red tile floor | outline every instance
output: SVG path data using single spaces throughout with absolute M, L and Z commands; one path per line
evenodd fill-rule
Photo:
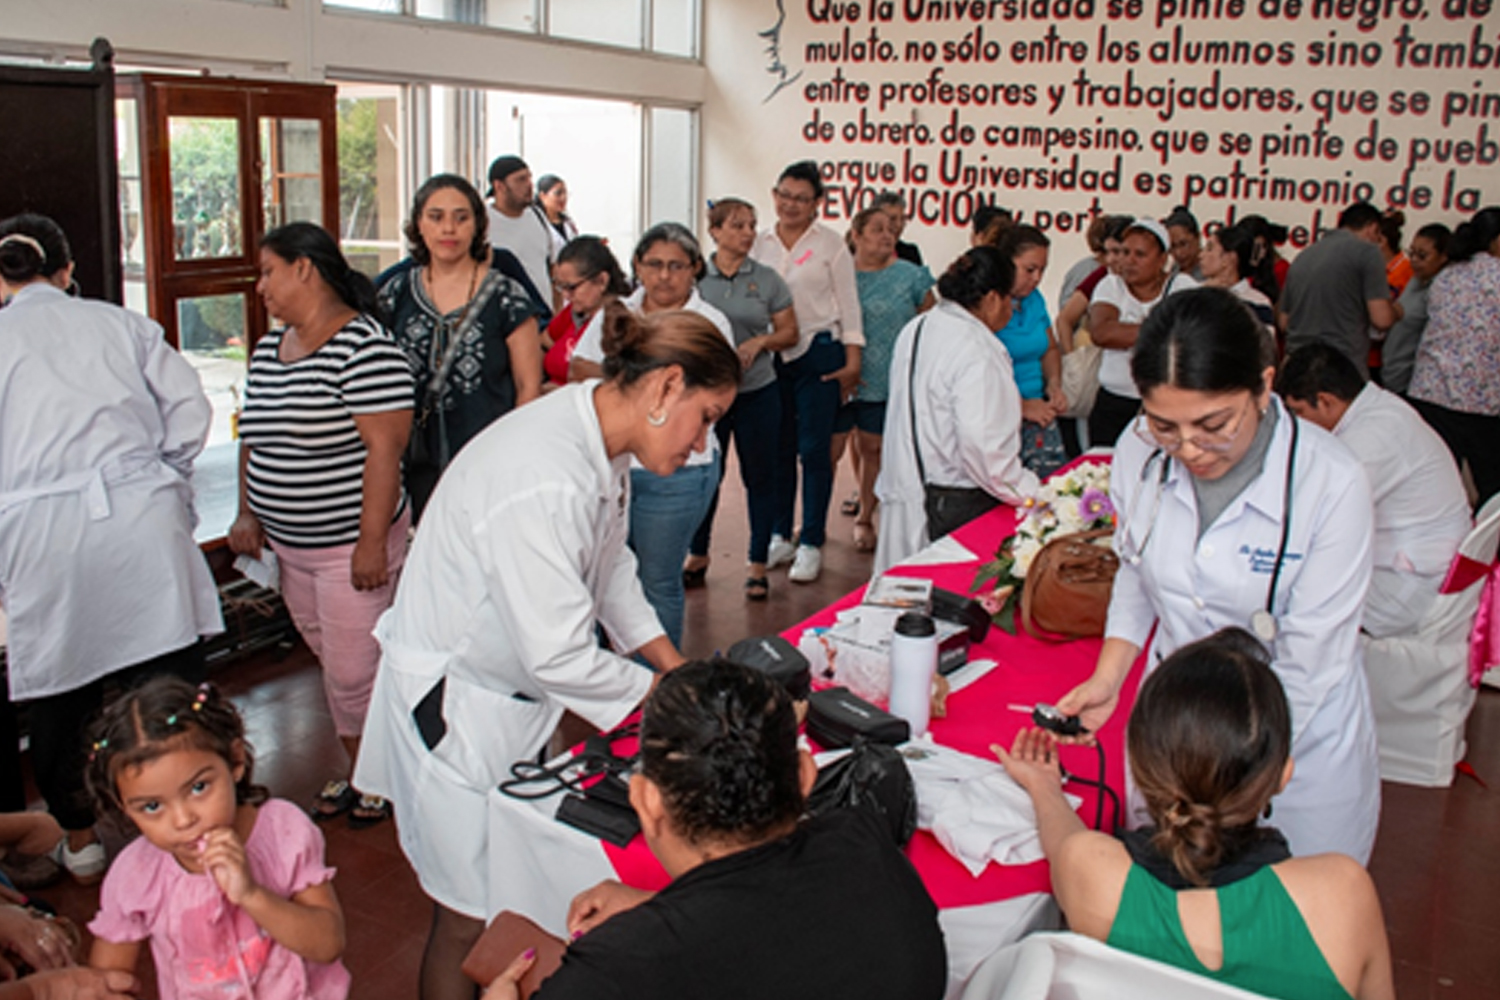
M 1500 996 L 1500 807 L 1500 691 L 1482 691 L 1469 724 L 1469 760 L 1490 788 L 1461 776 L 1450 789 L 1421 789 L 1385 784 L 1380 833 L 1371 867 L 1382 899 L 1395 966 L 1397 993 L 1404 1000 L 1475 1000 Z M 335 885 L 346 914 L 348 945 L 345 960 L 353 975 L 355 1000 L 411 1000 L 431 908 L 401 855 L 391 823 L 356 833 L 337 820 L 326 824 L 329 862 L 338 869 Z M 685 648 L 688 655 L 707 655 L 747 635 L 778 631 L 865 582 L 870 556 L 855 552 L 850 541 L 852 521 L 833 512 L 822 580 L 803 586 L 786 583 L 784 571 L 773 573 L 771 599 L 758 605 L 742 597 L 745 531 L 743 497 L 732 468 L 718 522 L 707 588 L 688 593 Z M 256 752 L 256 777 L 280 797 L 306 803 L 326 779 L 342 773 L 343 757 L 324 704 L 319 675 L 310 654 L 301 646 L 282 661 L 267 655 L 227 667 L 215 677 L 242 708 Z M 66 884 L 37 893 L 82 925 L 93 915 L 98 891 Z M 843 472 L 834 502 L 849 494 L 850 482 Z

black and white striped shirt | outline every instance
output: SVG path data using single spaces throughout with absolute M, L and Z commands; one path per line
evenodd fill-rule
M 366 450 L 353 419 L 356 415 L 413 409 L 414 381 L 406 356 L 379 322 L 365 314 L 352 320 L 313 354 L 288 364 L 279 357 L 285 330 L 273 330 L 260 340 L 251 359 L 240 431 L 250 454 L 246 472 L 248 502 L 270 539 L 282 545 L 309 548 L 349 544 L 358 540 Z

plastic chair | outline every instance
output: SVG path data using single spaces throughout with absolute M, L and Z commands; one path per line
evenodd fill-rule
M 1477 695 L 1469 680 L 1469 640 L 1489 567 L 1495 562 L 1500 533 L 1500 494 L 1483 505 L 1474 527 L 1461 544 L 1442 589 L 1417 632 L 1378 639 L 1361 636 L 1377 731 L 1382 779 L 1419 786 L 1446 787 L 1452 783 L 1455 766 L 1465 755 L 1464 725 Z
M 1261 995 L 1229 986 L 1178 968 L 1118 950 L 1096 940 L 1069 932 L 1034 934 L 993 954 L 976 968 L 959 995 L 959 1000 L 1098 1000 L 1197 1000 L 1201 998 L 1223 998 L 1227 1000 L 1253 1000 Z

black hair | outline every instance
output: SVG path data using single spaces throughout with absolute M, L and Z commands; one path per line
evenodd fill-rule
M 1011 259 L 992 246 L 983 245 L 971 248 L 954 260 L 938 280 L 938 289 L 943 298 L 969 309 L 976 307 L 987 294 L 992 291 L 1008 297 L 1015 283 L 1015 267 Z
M 992 202 L 983 202 L 975 208 L 972 218 L 972 228 L 975 236 L 983 236 L 995 229 L 994 240 L 997 241 L 1013 223 L 1014 216 L 1011 211 Z
M 100 813 L 124 817 L 116 780 L 124 768 L 143 765 L 183 748 L 212 752 L 232 765 L 242 762 L 245 769 L 236 784 L 236 801 L 242 804 L 259 804 L 268 798 L 267 790 L 253 781 L 254 750 L 246 740 L 244 723 L 235 706 L 208 682 L 195 686 L 175 676 L 160 676 L 125 692 L 107 705 L 88 731 L 90 751 L 84 775 L 86 786 Z
M 1194 236 L 1199 236 L 1201 231 L 1197 219 L 1186 206 L 1179 206 L 1174 208 L 1166 218 L 1162 220 L 1162 224 L 1169 229 L 1175 227 L 1185 228 Z
M 1372 224 L 1379 224 L 1382 219 L 1382 213 L 1371 203 L 1364 201 L 1358 201 L 1345 208 L 1338 217 L 1338 227 L 1355 231 L 1361 230 Z
M 1284 690 L 1265 648 L 1242 628 L 1227 628 L 1175 651 L 1143 682 L 1126 727 L 1130 769 L 1155 824 L 1153 843 L 1191 884 L 1204 885 L 1212 868 L 1263 835 L 1257 825 L 1266 805 L 1279 789 L 1291 748 L 1291 714 Z
M 1135 222 L 1135 217 L 1127 215 L 1110 215 L 1103 233 L 1102 240 L 1113 240 L 1117 242 L 1123 242 L 1125 234 Z
M 602 324 L 603 374 L 621 389 L 627 389 L 653 370 L 673 366 L 681 369 L 686 389 L 718 389 L 738 385 L 743 374 L 738 355 L 716 326 L 700 314 L 684 310 L 674 310 L 637 316 L 616 300 L 605 304 Z
M 1394 209 L 1382 215 L 1379 225 L 1381 235 L 1387 247 L 1394 253 L 1402 252 L 1403 230 L 1406 220 L 1404 213 Z
M 1262 240 L 1269 246 L 1275 246 L 1286 242 L 1289 236 L 1289 229 L 1285 225 L 1273 223 L 1264 216 L 1257 214 L 1252 214 L 1241 217 L 1236 224 L 1249 229 L 1254 237 Z
M 628 295 L 630 287 L 615 257 L 603 239 L 590 235 L 581 235 L 568 242 L 558 254 L 556 264 L 569 263 L 578 271 L 582 280 L 590 280 L 600 274 L 607 274 L 606 293 L 618 296 Z
M 825 195 L 825 188 L 818 165 L 815 160 L 802 160 L 793 163 L 786 167 L 778 177 L 778 183 L 789 179 L 802 181 L 807 183 L 811 186 L 814 199 L 821 200 Z
M 661 222 L 651 227 L 642 235 L 635 248 L 632 258 L 633 264 L 639 264 L 650 249 L 658 243 L 669 243 L 682 249 L 689 260 L 695 279 L 701 277 L 705 269 L 705 264 L 699 243 L 691 231 L 681 224 L 673 222 Z
M 543 175 L 535 181 L 535 185 L 536 191 L 541 194 L 549 193 L 554 188 L 560 184 L 565 183 L 563 179 L 557 175 L 549 173 Z
M 685 664 L 664 677 L 645 703 L 640 736 L 641 773 L 661 790 L 675 832 L 693 843 L 755 844 L 792 827 L 804 810 L 796 714 L 790 697 L 782 686 L 756 670 L 717 658 Z
M 0 222 L 0 278 L 13 285 L 26 284 L 38 278 L 49 278 L 72 262 L 70 247 L 66 235 L 58 224 L 49 217 L 34 213 L 23 213 Z M 10 235 L 18 238 L 6 240 Z
M 350 267 L 333 237 L 319 226 L 309 222 L 293 222 L 274 229 L 264 235 L 259 242 L 260 248 L 271 251 L 289 263 L 305 258 L 311 262 L 325 282 L 349 308 L 361 313 L 378 315 L 375 287 L 369 277 Z
M 1223 251 L 1236 255 L 1237 278 L 1254 278 L 1260 269 L 1256 266 L 1255 235 L 1242 225 L 1233 225 L 1219 228 L 1210 234 L 1219 244 Z M 1261 265 L 1268 265 L 1270 261 L 1262 256 Z
M 875 196 L 871 203 L 870 207 L 881 209 L 892 207 L 900 208 L 904 215 L 906 207 L 905 199 L 898 192 L 887 190 L 883 190 Z
M 1286 357 L 1276 378 L 1275 391 L 1285 399 L 1294 399 L 1316 406 L 1318 393 L 1327 393 L 1344 402 L 1350 402 L 1365 388 L 1365 380 L 1356 366 L 1344 353 L 1326 343 L 1314 343 L 1297 348 Z
M 1413 238 L 1424 238 L 1431 242 L 1438 253 L 1447 256 L 1449 251 L 1453 233 L 1447 226 L 1441 223 L 1431 223 L 1418 229 Z
M 1450 239 L 1447 254 L 1450 260 L 1456 263 L 1466 262 L 1479 255 L 1487 252 L 1496 239 L 1500 239 L 1500 207 L 1490 206 L 1479 211 L 1470 220 L 1459 225 Z
M 1050 247 L 1050 240 L 1039 228 L 1026 224 L 1018 224 L 1011 227 L 1001 239 L 997 247 L 1002 255 L 1012 260 L 1026 251 L 1035 247 L 1046 248 Z
M 443 173 L 432 176 L 420 186 L 414 197 L 410 214 L 403 231 L 409 245 L 411 257 L 419 264 L 424 266 L 430 263 L 431 255 L 420 233 L 420 219 L 431 196 L 440 190 L 451 189 L 459 191 L 469 202 L 475 229 L 468 252 L 470 258 L 476 261 L 490 261 L 491 251 L 488 241 L 488 211 L 479 193 L 468 180 L 456 174 Z
M 1221 288 L 1201 287 L 1170 295 L 1153 309 L 1141 325 L 1131 362 L 1132 377 L 1142 398 L 1161 385 L 1210 393 L 1222 393 L 1244 390 L 1258 394 L 1264 390 L 1263 328 L 1254 315 L 1233 293 Z

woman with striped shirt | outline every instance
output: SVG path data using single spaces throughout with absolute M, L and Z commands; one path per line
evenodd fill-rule
M 240 512 L 228 539 L 234 552 L 258 555 L 267 541 L 279 560 L 281 592 L 294 622 L 323 667 L 325 690 L 339 738 L 354 761 L 380 656 L 372 633 L 376 621 L 391 602 L 404 556 L 410 516 L 401 480 L 401 458 L 411 426 L 414 385 L 407 358 L 374 316 L 375 292 L 368 278 L 350 268 L 330 235 L 311 223 L 293 223 L 270 232 L 261 240 L 259 291 L 269 312 L 284 325 L 260 339 L 251 360 L 241 428 Z M 327 818 L 351 810 L 350 826 L 368 826 L 389 816 L 389 805 L 377 797 L 360 797 L 345 779 L 328 782 L 314 807 L 314 817 Z

